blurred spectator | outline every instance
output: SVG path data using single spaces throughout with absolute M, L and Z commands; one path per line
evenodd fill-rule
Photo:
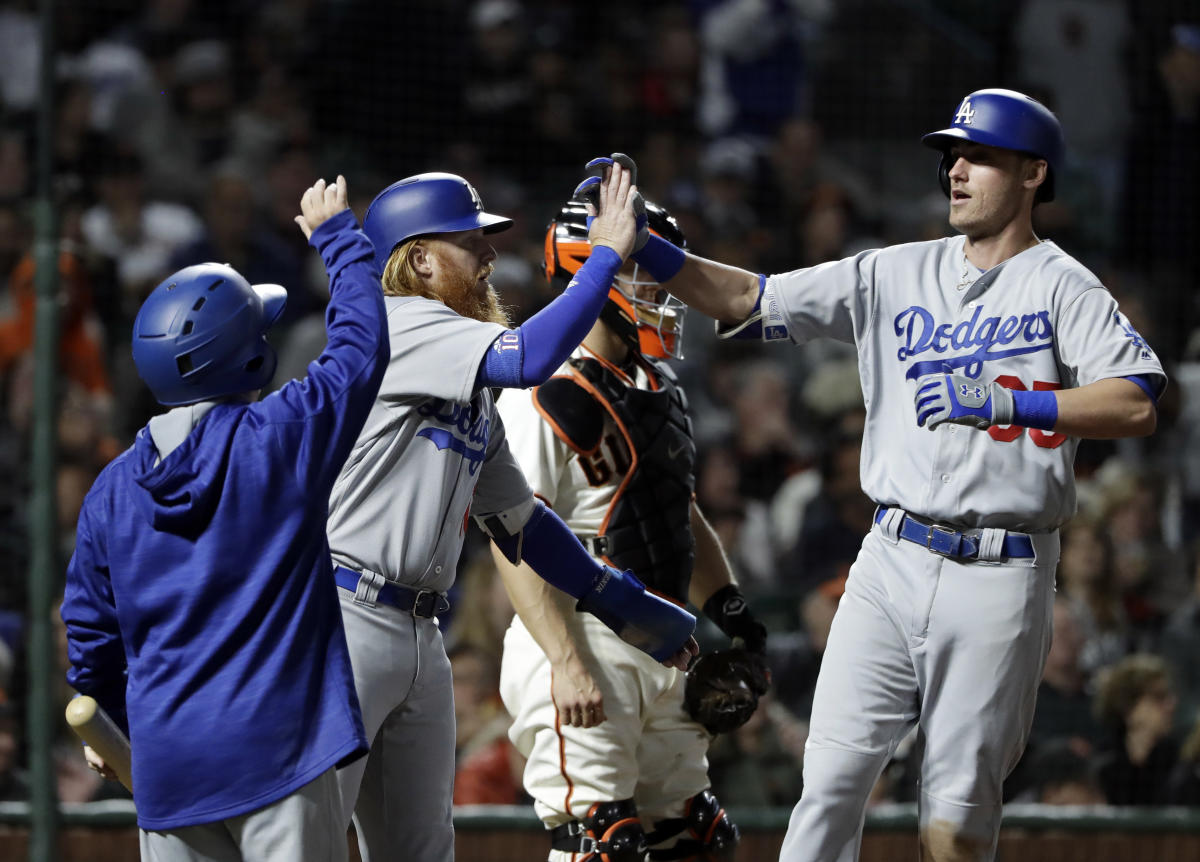
M 1185 599 L 1190 589 L 1178 556 L 1166 545 L 1161 526 L 1163 489 L 1159 477 L 1145 467 L 1117 459 L 1109 459 L 1098 472 L 1100 514 L 1112 551 L 1113 572 L 1117 588 L 1121 594 L 1128 622 L 1139 649 L 1153 647 L 1168 612 Z
M 59 320 L 60 334 L 59 357 L 65 377 L 96 397 L 106 397 L 111 391 L 104 353 L 104 338 L 94 306 L 91 279 L 83 261 L 76 252 L 63 248 L 58 255 L 59 279 Z M 9 287 L 13 306 L 10 316 L 0 321 L 0 377 L 11 373 L 23 361 L 31 360 L 34 336 L 36 290 L 35 285 L 35 263 L 31 252 L 20 259 L 11 276 Z
M 1061 551 L 1056 581 L 1059 598 L 1068 604 L 1082 639 L 1079 660 L 1082 672 L 1090 675 L 1102 667 L 1117 662 L 1131 651 L 1125 612 L 1114 575 L 1110 537 L 1099 520 L 1080 512 L 1061 529 Z
M 1191 567 L 1193 583 L 1192 593 L 1172 611 L 1163 632 L 1160 649 L 1176 683 L 1179 700 L 1179 706 L 1176 725 L 1178 729 L 1186 731 L 1200 721 L 1200 541 L 1193 541 L 1192 546 Z
M 803 112 L 810 104 L 811 72 L 808 53 L 809 40 L 815 37 L 818 26 L 832 14 L 833 4 L 825 0 L 689 0 L 697 19 L 703 53 L 698 123 L 701 130 L 712 138 L 734 131 L 769 137 L 785 118 Z
M 468 126 L 482 146 L 489 164 L 509 172 L 537 171 L 537 165 L 528 163 L 526 156 L 530 139 L 529 130 L 534 101 L 534 84 L 526 50 L 527 28 L 523 6 L 518 0 L 475 0 L 468 13 L 471 43 L 463 87 L 462 100 Z
M 0 802 L 25 801 L 29 799 L 29 783 L 27 773 L 19 768 L 18 759 L 20 726 L 13 704 L 0 697 Z
M 1200 717 L 1192 723 L 1190 732 L 1181 748 L 1179 761 L 1169 780 L 1167 795 L 1169 804 L 1200 807 Z
M 1159 805 L 1168 803 L 1168 780 L 1179 759 L 1179 747 L 1171 732 L 1177 702 L 1165 662 L 1157 655 L 1138 653 L 1127 657 L 1103 672 L 1099 678 L 1095 701 L 1096 715 L 1111 733 L 1109 744 L 1099 755 L 1097 763 L 1099 781 L 1109 805 Z
M 857 557 L 864 536 L 870 532 L 875 505 L 862 492 L 859 477 L 859 467 L 861 452 L 861 434 L 845 434 L 835 433 L 824 448 L 819 462 L 820 486 L 815 496 L 804 506 L 800 519 L 800 528 L 795 544 L 783 558 L 781 577 L 795 587 L 808 588 L 837 577 L 844 583 L 851 565 Z
M 1171 326 L 1159 348 L 1169 355 L 1179 355 L 1190 331 L 1200 322 L 1200 312 L 1193 287 L 1200 273 L 1200 207 L 1200 149 L 1196 145 L 1200 124 L 1200 23 L 1175 23 L 1163 41 L 1158 34 L 1150 34 L 1153 51 L 1146 59 L 1147 90 L 1139 106 L 1130 143 L 1121 226 L 1125 257 L 1148 270 L 1153 280 L 1159 316 Z
M 200 239 L 181 249 L 173 256 L 169 269 L 173 271 L 190 265 L 207 262 L 225 263 L 244 275 L 251 284 L 276 283 L 289 288 L 288 302 L 280 322 L 285 328 L 315 309 L 319 305 L 313 293 L 294 289 L 304 281 L 304 262 L 295 251 L 267 229 L 267 219 L 257 206 L 252 178 L 235 165 L 224 165 L 212 175 L 208 186 L 204 209 L 205 233 Z
M 524 799 L 521 780 L 523 761 L 506 734 L 512 722 L 501 701 L 499 691 L 499 654 L 465 643 L 448 651 L 453 677 L 453 691 L 456 728 L 456 765 L 453 801 L 454 805 L 491 804 L 516 804 Z
M 1091 694 L 1087 686 L 1089 680 L 1081 665 L 1081 655 L 1084 644 L 1083 634 L 1075 616 L 1073 602 L 1060 596 L 1055 600 L 1053 612 L 1053 636 L 1037 697 L 1037 701 L 1028 745 L 1035 757 L 1040 750 L 1059 744 L 1067 746 L 1081 758 L 1091 757 L 1101 740 L 1101 730 L 1094 716 Z
M 115 146 L 108 149 L 98 170 L 99 201 L 83 213 L 81 228 L 84 238 L 92 249 L 109 259 L 115 267 L 119 286 L 119 315 L 130 327 L 138 308 L 153 287 L 171 272 L 170 261 L 179 250 L 198 241 L 203 233 L 202 221 L 190 208 L 176 203 L 146 199 L 142 160 L 134 152 Z M 112 335 L 120 335 L 123 344 L 127 330 Z
M 795 804 L 803 788 L 802 768 L 807 726 L 769 693 L 760 699 L 757 710 L 743 726 L 729 733 L 716 736 L 709 749 L 709 775 L 714 793 L 719 799 L 736 800 L 733 804 L 745 808 L 787 807 Z
M 801 435 L 791 415 L 792 401 L 788 377 L 778 362 L 768 360 L 743 363 L 735 372 L 736 382 L 731 396 L 734 421 L 734 444 L 739 476 L 739 489 L 746 498 L 766 502 L 778 491 L 787 477 L 802 467 Z
M 1015 65 L 1025 83 L 1048 94 L 1048 103 L 1062 124 L 1069 160 L 1087 171 L 1103 191 L 1097 206 L 1105 224 L 1101 238 L 1110 243 L 1115 237 L 1116 204 L 1122 185 L 1124 142 L 1131 123 L 1131 106 L 1128 77 L 1124 65 L 1133 28 L 1126 0 L 1024 0 L 1014 22 Z
M 1098 780 L 1095 767 L 1090 759 L 1065 740 L 1055 740 L 1042 747 L 1033 755 L 1032 778 L 1034 786 L 1032 801 L 1047 805 L 1103 805 L 1107 801 Z

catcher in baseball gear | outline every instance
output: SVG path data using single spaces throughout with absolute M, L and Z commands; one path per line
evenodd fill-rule
M 752 614 L 738 585 L 730 583 L 718 590 L 704 603 L 703 611 L 732 642 L 732 647 L 703 655 L 690 667 L 686 681 L 684 705 L 689 715 L 714 735 L 731 731 L 743 725 L 755 711 L 760 696 L 768 690 L 770 683 L 770 672 L 765 659 L 767 630 Z

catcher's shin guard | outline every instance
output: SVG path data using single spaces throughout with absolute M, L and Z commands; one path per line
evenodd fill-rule
M 559 826 L 551 831 L 551 846 L 553 850 L 583 854 L 579 862 L 643 862 L 646 858 L 646 837 L 638 816 L 636 806 L 632 799 L 593 804 L 583 821 L 576 820 Z
M 665 819 L 655 822 L 653 831 L 646 838 L 651 847 L 648 858 L 653 862 L 711 862 L 733 859 L 735 849 L 740 840 L 740 832 L 710 790 L 705 790 L 688 800 L 682 817 Z M 680 836 L 673 846 L 660 848 L 654 847 L 676 836 Z

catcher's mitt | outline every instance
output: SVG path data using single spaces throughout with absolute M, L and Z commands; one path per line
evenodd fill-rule
M 739 647 L 704 654 L 689 668 L 685 687 L 684 706 L 690 716 L 712 734 L 729 732 L 743 725 L 755 711 L 759 697 L 769 689 L 770 672 L 762 655 Z

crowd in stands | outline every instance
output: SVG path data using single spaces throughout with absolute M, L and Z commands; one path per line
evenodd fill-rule
M 1009 781 L 1009 799 L 1049 803 L 1200 804 L 1200 412 L 1200 1 L 1029 0 L 1013 3 L 859 0 L 612 0 L 598 8 L 559 0 L 110 0 L 58 4 L 54 140 L 37 140 L 39 20 L 32 0 L 0 0 L 0 555 L 0 800 L 24 798 L 24 713 L 34 313 L 34 212 L 38 147 L 51 147 L 58 247 L 60 350 L 57 492 L 60 564 L 71 554 L 77 511 L 94 478 L 157 409 L 135 372 L 128 347 L 133 316 L 148 291 L 173 270 L 202 261 L 228 262 L 253 281 L 287 286 L 287 315 L 271 336 L 282 357 L 276 383 L 301 374 L 320 349 L 326 289 L 321 264 L 293 223 L 299 195 L 316 177 L 346 174 L 358 214 L 389 181 L 431 169 L 461 173 L 476 185 L 489 210 L 513 217 L 515 229 L 493 236 L 499 257 L 492 279 L 516 323 L 549 301 L 540 266 L 544 228 L 595 156 L 623 150 L 637 158 L 642 192 L 674 213 L 697 253 L 768 274 L 817 264 L 880 245 L 947 236 L 946 205 L 920 134 L 945 126 L 960 97 L 982 86 L 1009 86 L 1041 97 L 1062 119 L 1069 154 L 1056 201 L 1035 210 L 1036 229 L 1092 268 L 1172 375 L 1151 439 L 1083 442 L 1077 455 L 1080 513 L 1064 527 L 1054 632 L 1029 748 Z M 699 450 L 696 496 L 720 535 L 752 604 L 767 623 L 774 688 L 750 723 L 710 747 L 713 788 L 729 806 L 791 805 L 799 796 L 807 714 L 830 622 L 873 508 L 857 482 L 863 411 L 853 349 L 823 341 L 797 348 L 716 342 L 710 320 L 690 314 L 678 371 L 691 403 Z M 496 686 L 503 633 L 512 613 L 479 533 L 470 536 L 445 626 L 455 674 L 461 803 L 526 803 Z M 56 758 L 60 799 L 80 802 L 122 792 L 88 771 L 64 727 Z M 877 801 L 913 800 L 915 738 L 905 741 L 875 790 Z M 701 622 L 703 645 L 720 646 L 719 632 Z

